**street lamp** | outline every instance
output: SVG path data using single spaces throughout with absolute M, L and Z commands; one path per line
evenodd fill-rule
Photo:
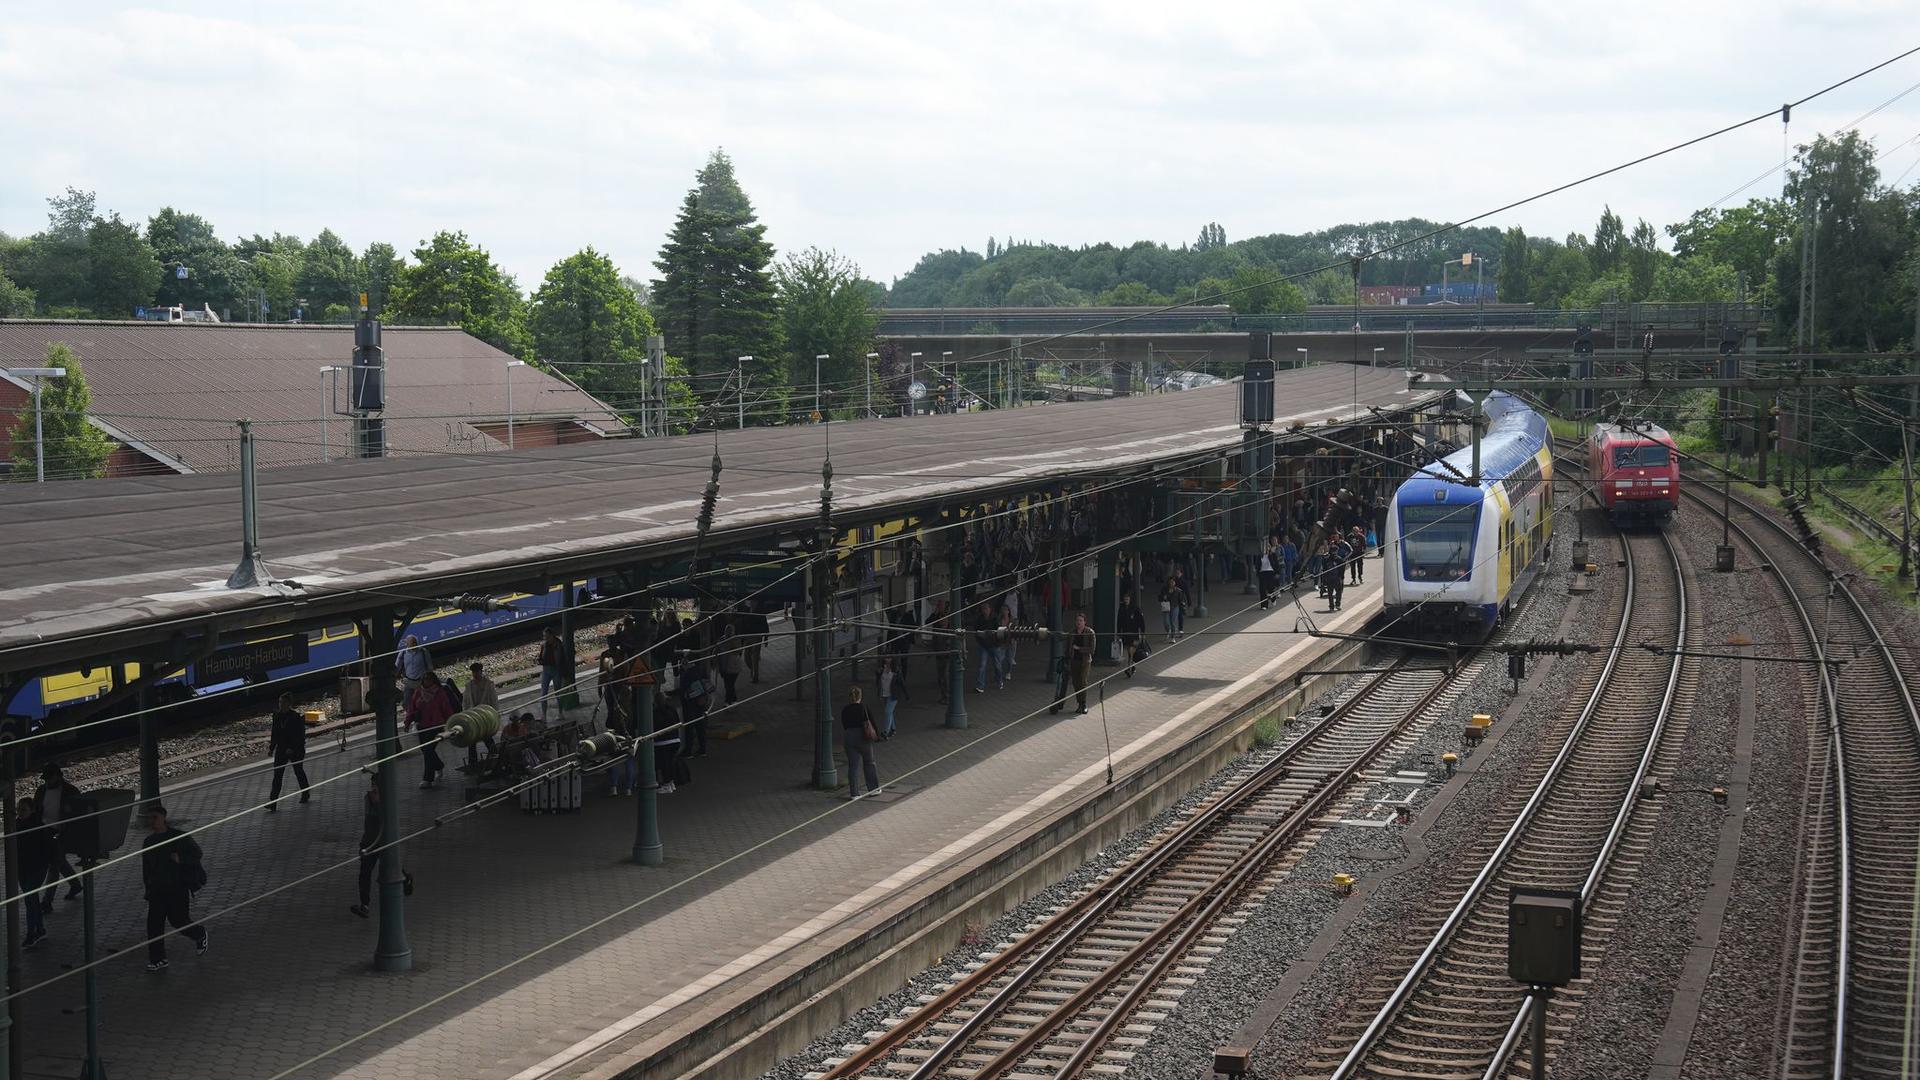
M 743 355 L 736 358 L 736 368 L 737 426 L 739 430 L 744 430 L 744 366 L 755 358 L 751 355 Z
M 1298 367 L 1303 368 L 1307 366 L 1308 358 L 1308 349 L 1305 347 L 1296 347 L 1296 352 L 1300 354 L 1300 358 Z
M 33 380 L 35 430 L 36 482 L 44 482 L 44 439 L 42 421 L 42 391 L 43 381 L 48 378 L 64 378 L 67 369 L 52 367 L 23 367 L 0 369 L 6 375 L 16 378 L 29 378 Z
M 825 418 L 821 408 L 821 363 L 830 358 L 830 354 L 815 354 L 815 399 L 813 411 L 816 423 Z
M 320 368 L 320 377 L 322 400 L 320 419 L 322 439 L 322 463 L 330 462 L 329 431 L 328 417 L 331 411 L 332 396 L 328 391 L 328 377 L 331 373 L 336 380 L 334 385 L 337 391 L 337 373 L 346 369 L 340 365 L 327 365 Z
M 923 354 L 917 351 L 910 353 L 910 376 L 908 410 L 910 415 L 917 412 L 917 404 L 911 396 L 912 384 L 918 382 L 917 368 L 918 362 Z
M 958 385 L 958 380 L 954 377 L 956 373 L 952 371 L 948 358 L 953 355 L 953 351 L 942 351 L 941 369 L 944 376 L 952 385 L 952 398 L 948 402 L 948 410 L 950 414 L 957 411 L 959 398 Z
M 508 438 L 509 450 L 513 449 L 515 445 L 515 420 L 513 400 L 513 385 L 512 370 L 517 367 L 526 366 L 525 360 L 507 360 L 505 367 L 507 398 Z
M 871 378 L 875 364 L 881 354 L 874 352 L 869 352 L 865 354 L 866 363 L 865 370 L 865 410 L 867 418 L 873 418 L 871 403 Z

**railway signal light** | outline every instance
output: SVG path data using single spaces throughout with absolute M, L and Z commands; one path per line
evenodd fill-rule
M 1582 324 L 1577 327 L 1573 350 L 1575 355 L 1584 356 L 1592 356 L 1594 351 L 1592 326 Z
M 1508 677 L 1514 682 L 1515 692 L 1517 692 L 1520 682 L 1526 678 L 1526 654 L 1522 652 L 1513 652 L 1508 655 L 1507 659 Z

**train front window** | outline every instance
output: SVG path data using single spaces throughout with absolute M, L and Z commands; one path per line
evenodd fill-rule
M 1401 506 L 1401 542 L 1405 572 L 1409 579 L 1443 581 L 1459 580 L 1470 577 L 1479 509 L 1478 504 L 1455 504 L 1433 503 Z
M 1621 446 L 1614 448 L 1614 468 L 1656 468 L 1668 466 L 1671 460 L 1669 448 L 1658 444 L 1643 444 L 1641 445 Z

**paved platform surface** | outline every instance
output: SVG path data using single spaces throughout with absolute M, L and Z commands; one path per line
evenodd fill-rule
M 899 792 L 857 802 L 811 789 L 812 701 L 793 698 L 791 653 L 771 649 L 757 697 L 734 711 L 756 729 L 692 762 L 697 782 L 659 800 L 667 864 L 649 869 L 629 864 L 636 800 L 609 796 L 604 779 L 589 777 L 585 810 L 575 815 L 526 815 L 510 804 L 460 818 L 407 845 L 406 862 L 419 884 L 406 909 L 415 970 L 392 976 L 370 971 L 377 927 L 348 913 L 356 890 L 352 860 L 370 742 L 310 748 L 312 780 L 347 775 L 273 816 L 252 812 L 201 837 L 211 877 L 195 913 L 213 912 L 308 874 L 319 876 L 210 921 L 211 951 L 202 957 L 180 936 L 169 939 L 170 970 L 148 975 L 138 951 L 101 968 L 101 1039 L 106 1067 L 117 1077 L 250 1080 L 281 1075 L 512 1078 L 559 1075 L 576 1054 L 637 1033 L 672 1005 L 801 949 L 824 927 L 1066 801 L 1103 777 L 1102 712 L 1045 714 L 1044 646 L 1027 643 L 1007 689 L 967 694 L 969 729 L 944 729 L 932 657 L 914 656 L 896 738 L 876 748 L 883 784 L 902 781 Z M 1212 619 L 1189 619 L 1190 637 L 1158 650 L 1134 678 L 1109 681 L 1105 712 L 1119 769 L 1180 737 L 1179 715 L 1265 667 L 1269 678 L 1314 646 L 1294 605 L 1262 614 L 1236 583 L 1208 590 Z M 65 974 L 80 961 L 80 903 L 61 900 L 49 921 L 51 939 L 24 959 L 24 1021 L 29 1077 L 72 1077 L 83 1058 L 82 978 Z M 98 884 L 101 951 L 131 946 L 144 936 L 137 858 L 101 872 Z M 177 819 L 201 825 L 264 801 L 267 777 L 256 771 L 166 797 Z M 1378 559 L 1335 617 L 1306 590 L 1301 602 L 1323 628 L 1350 632 L 1378 609 Z M 460 805 L 458 784 L 425 791 L 404 786 L 404 828 L 417 829 Z

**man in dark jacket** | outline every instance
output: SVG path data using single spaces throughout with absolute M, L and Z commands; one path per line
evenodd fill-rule
M 19 799 L 16 826 L 19 889 L 24 901 L 27 930 L 21 944 L 22 949 L 31 949 L 47 936 L 44 926 L 44 913 L 39 890 L 53 873 L 53 868 L 62 858 L 58 839 L 53 830 L 46 826 L 37 800 L 31 797 Z
M 303 716 L 292 708 L 292 695 L 284 693 L 278 697 L 276 712 L 272 715 L 269 747 L 273 757 L 274 768 L 270 788 L 269 802 L 264 812 L 271 814 L 277 812 L 277 801 L 280 796 L 285 768 L 290 764 L 301 791 L 300 803 L 310 802 L 309 781 L 303 765 L 306 749 L 306 730 Z
M 197 954 L 204 954 L 209 946 L 206 928 L 192 921 L 189 910 L 191 894 L 204 884 L 203 853 L 192 837 L 168 825 L 166 808 L 159 802 L 148 803 L 145 811 L 150 831 L 143 843 L 142 868 L 147 906 L 148 972 L 159 972 L 168 966 L 164 938 L 168 923 L 195 942 Z
M 1131 678 L 1144 649 L 1146 629 L 1144 616 L 1130 592 L 1122 592 L 1120 599 L 1120 605 L 1117 617 L 1117 631 L 1128 658 L 1125 676 Z
M 65 780 L 61 770 L 56 764 L 47 764 L 42 771 L 42 786 L 36 797 L 40 806 L 41 818 L 57 840 L 61 822 L 71 815 L 70 806 L 81 794 Z M 57 881 L 63 878 L 70 880 L 67 900 L 77 899 L 85 890 L 84 878 L 75 873 L 69 863 L 64 845 L 57 843 L 55 859 L 49 874 Z M 54 890 L 49 890 L 42 909 L 51 912 L 53 905 Z
M 1069 640 L 1068 662 L 1070 679 L 1076 695 L 1077 712 L 1083 714 L 1088 711 L 1086 691 L 1090 681 L 1094 653 L 1097 641 L 1095 633 L 1088 624 L 1084 613 L 1078 613 Z

